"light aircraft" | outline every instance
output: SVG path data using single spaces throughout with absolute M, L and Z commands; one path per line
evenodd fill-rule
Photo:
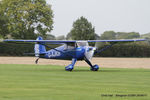
M 93 56 L 95 51 L 96 51 L 96 47 L 89 46 L 89 43 L 92 42 L 110 42 L 110 45 L 105 47 L 102 49 L 97 52 L 99 52 L 103 51 L 109 48 L 115 44 L 119 42 L 124 43 L 129 42 L 144 41 L 148 41 L 145 39 L 137 39 L 119 40 L 43 40 L 43 38 L 39 36 L 36 40 L 4 40 L 4 42 L 16 42 L 35 43 L 34 51 L 36 52 L 33 54 L 37 57 L 38 57 L 35 62 L 38 63 L 39 58 L 52 59 L 59 59 L 68 60 L 72 60 L 72 63 L 64 68 L 66 69 L 64 70 L 68 71 L 72 71 L 77 60 L 85 60 L 90 66 L 92 71 L 98 71 L 99 67 L 98 65 L 92 65 L 92 63 L 90 61 Z M 62 44 L 62 45 L 56 48 L 51 48 L 53 47 L 49 46 L 51 44 Z M 47 51 L 46 51 L 46 47 L 49 48 L 51 49 Z

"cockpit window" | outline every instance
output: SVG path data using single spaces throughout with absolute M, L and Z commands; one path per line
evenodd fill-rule
M 79 42 L 81 41 L 77 41 L 77 45 L 78 47 L 83 46 L 88 46 L 88 42 L 87 41 L 83 41 Z
M 76 44 L 75 43 L 72 43 L 68 44 L 64 44 L 64 50 L 71 50 L 75 48 L 76 46 Z

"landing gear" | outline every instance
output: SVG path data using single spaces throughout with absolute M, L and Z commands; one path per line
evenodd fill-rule
M 39 57 L 38 57 L 35 62 L 35 64 L 37 64 L 39 59 Z
M 72 59 L 72 63 L 64 68 L 66 69 L 64 70 L 68 71 L 72 71 L 77 60 L 78 59 L 74 58 Z
M 90 61 L 85 57 L 84 60 L 90 65 L 91 69 L 89 70 L 94 71 L 98 71 L 99 67 L 98 65 L 92 65 Z
M 90 70 L 93 71 L 98 71 L 99 67 L 98 65 L 94 65 L 93 68 L 92 66 Z

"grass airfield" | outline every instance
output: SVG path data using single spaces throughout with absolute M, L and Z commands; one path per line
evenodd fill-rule
M 75 67 L 75 68 L 72 72 L 68 72 L 64 70 L 64 66 L 44 65 L 31 65 L 11 64 L 0 64 L 0 100 L 150 100 L 150 69 L 139 69 L 117 68 L 100 68 L 99 72 L 95 72 L 88 70 L 91 68 L 87 67 Z

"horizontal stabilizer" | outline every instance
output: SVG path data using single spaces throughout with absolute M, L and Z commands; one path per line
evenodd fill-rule
M 47 53 L 45 52 L 41 53 L 24 53 L 24 55 L 45 55 Z

